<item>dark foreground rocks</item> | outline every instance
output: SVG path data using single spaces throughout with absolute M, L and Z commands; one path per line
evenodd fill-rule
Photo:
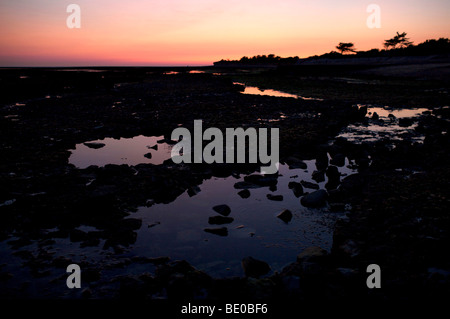
M 231 296 L 245 300 L 269 299 L 274 300 L 345 300 L 426 299 L 449 295 L 449 218 L 450 140 L 448 107 L 436 108 L 418 119 L 401 121 L 405 128 L 417 122 L 416 130 L 426 137 L 422 144 L 403 138 L 399 141 L 380 141 L 355 145 L 339 138 L 331 146 L 327 144 L 343 127 L 354 121 L 364 122 L 368 107 L 358 108 L 345 101 L 309 101 L 239 94 L 231 80 L 210 75 L 167 77 L 138 68 L 124 72 L 109 71 L 55 76 L 55 70 L 2 70 L 2 83 L 8 88 L 2 96 L 0 115 L 2 159 L 0 163 L 0 238 L 10 252 L 0 263 L 1 296 L 7 298 L 65 297 L 68 291 L 38 291 L 30 283 L 17 286 L 23 273 L 40 282 L 55 280 L 64 288 L 66 276 L 54 279 L 68 263 L 81 261 L 86 285 L 78 294 L 74 293 L 70 298 L 199 299 L 225 300 Z M 93 166 L 80 170 L 67 163 L 72 149 L 78 144 L 110 137 L 131 137 L 139 135 L 164 136 L 163 142 L 170 142 L 170 132 L 180 125 L 191 128 L 194 119 L 203 118 L 206 127 L 280 127 L 280 155 L 292 169 L 307 169 L 302 157 L 316 159 L 314 179 L 318 184 L 328 178 L 327 190 L 314 191 L 317 184 L 290 184 L 291 188 L 303 206 L 313 208 L 330 206 L 334 213 L 348 213 L 336 222 L 331 252 L 318 248 L 299 249 L 299 255 L 279 272 L 271 273 L 263 260 L 245 259 L 246 276 L 234 278 L 213 278 L 184 262 L 172 262 L 166 258 L 147 259 L 127 255 L 127 249 L 135 242 L 140 222 L 129 215 L 140 206 L 171 202 L 186 191 L 193 197 L 201 191 L 197 186 L 210 177 L 250 175 L 234 185 L 242 198 L 248 198 L 252 189 L 277 186 L 277 176 L 262 176 L 256 173 L 258 165 L 175 165 L 170 161 L 158 166 L 141 164 L 136 166 L 120 165 Z M 84 247 L 110 248 L 114 255 L 109 265 L 92 264 L 86 256 L 55 256 L 51 248 L 60 238 Z M 221 237 L 228 236 L 228 229 L 221 225 L 232 212 L 225 204 L 213 209 L 222 217 L 211 219 L 220 226 L 207 227 L 206 231 Z M 379 264 L 382 272 L 382 290 L 367 289 L 367 268 L 371 264 Z M 336 169 L 344 164 L 346 157 L 359 168 L 359 175 L 339 176 Z M 143 271 L 135 276 L 123 270 L 131 264 L 142 266 Z M 17 271 L 5 271 L 12 258 L 19 259 Z M 16 83 L 24 71 L 31 77 L 24 83 Z M 443 102 L 449 95 L 432 93 Z M 79 225 L 90 226 L 96 230 L 78 230 Z M 285 213 L 282 220 L 288 221 L 289 214 Z M 159 227 L 157 221 L 148 227 Z

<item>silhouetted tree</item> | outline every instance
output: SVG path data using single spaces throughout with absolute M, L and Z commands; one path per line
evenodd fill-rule
M 401 33 L 401 35 L 398 31 L 395 36 L 393 38 L 386 40 L 385 39 L 384 45 L 385 49 L 393 48 L 394 50 L 397 46 L 401 48 L 406 47 L 407 47 L 413 44 L 414 43 L 408 40 L 410 39 L 406 37 L 407 33 L 405 32 Z
M 340 42 L 338 46 L 336 46 L 336 49 L 342 53 L 340 54 L 343 54 L 347 52 L 355 52 L 356 50 L 353 43 L 344 43 Z

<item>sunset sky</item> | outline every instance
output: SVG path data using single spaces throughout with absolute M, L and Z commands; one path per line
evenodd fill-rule
M 121 1 L 115 0 L 73 0 L 69 1 L 51 0 L 1 0 L 0 5 L 0 66 L 68 66 L 143 65 L 209 65 L 220 59 L 237 59 L 241 57 L 272 53 L 283 57 L 292 56 L 306 57 L 331 51 L 340 42 L 353 42 L 358 50 L 382 48 L 383 40 L 393 37 L 396 31 L 407 32 L 411 40 L 418 44 L 429 38 L 450 37 L 450 0 L 444 0 L 277 0 L 191 0 L 187 1 L 175 0 L 154 1 L 136 0 Z M 367 27 L 367 6 L 373 2 L 381 7 L 381 29 L 371 29 Z M 68 29 L 66 19 L 70 14 L 65 11 L 70 3 L 78 4 L 81 8 L 81 29 Z

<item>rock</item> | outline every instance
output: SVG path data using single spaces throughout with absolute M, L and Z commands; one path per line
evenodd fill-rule
M 147 146 L 148 149 L 151 149 L 158 150 L 158 144 L 153 145 L 155 146 Z
M 340 176 L 341 176 L 339 171 L 337 167 L 335 166 L 329 166 L 326 171 L 326 174 L 329 180 L 340 180 Z
M 325 175 L 324 171 L 314 171 L 312 174 L 312 179 L 318 183 L 325 181 Z
M 152 157 L 152 154 L 151 153 L 147 153 L 143 155 L 145 156 L 144 157 L 148 158 L 149 159 L 153 158 Z
M 223 227 L 219 228 L 208 228 L 204 229 L 204 231 L 209 233 L 221 236 L 227 236 L 228 234 L 228 229 L 226 227 Z
M 105 146 L 107 144 L 102 143 L 90 142 L 84 142 L 86 143 L 82 143 L 86 146 L 93 149 L 99 149 Z
M 414 122 L 414 119 L 410 118 L 400 118 L 399 121 L 399 126 L 402 127 L 407 127 L 411 126 Z
M 328 193 L 324 190 L 322 189 L 306 195 L 301 198 L 301 204 L 306 207 L 313 208 L 317 208 L 325 206 L 328 197 Z
M 316 159 L 316 163 L 315 163 L 317 170 L 322 171 L 320 170 L 325 170 L 328 165 L 328 158 L 327 153 L 321 153 Z
M 249 175 L 244 177 L 244 181 L 248 183 L 255 184 L 261 186 L 273 186 L 277 184 L 277 176 L 275 175 Z
M 251 194 L 249 190 L 248 189 L 244 189 L 244 190 L 238 192 L 238 194 L 240 197 L 245 199 L 250 197 Z
M 394 122 L 396 118 L 395 115 L 391 114 L 389 114 L 388 117 L 392 123 L 393 122 Z
M 244 258 L 243 259 L 241 263 L 245 274 L 248 277 L 253 277 L 257 278 L 266 274 L 271 270 L 269 265 L 266 262 L 255 259 L 249 256 Z
M 213 210 L 220 214 L 224 216 L 228 216 L 231 212 L 231 210 L 229 206 L 224 204 L 222 205 L 218 205 L 213 207 Z
M 377 112 L 374 112 L 372 115 L 372 120 L 378 121 L 379 119 L 379 114 L 378 116 Z
M 327 251 L 317 246 L 313 246 L 307 248 L 301 253 L 297 256 L 297 261 L 300 262 L 314 262 L 328 255 Z
M 198 186 L 194 186 L 190 188 L 189 188 L 187 192 L 190 197 L 192 197 L 196 195 L 200 192 L 201 192 L 201 190 Z
M 330 161 L 330 164 L 335 165 L 339 167 L 343 167 L 345 164 L 345 156 L 343 154 L 337 153 L 339 154 L 335 154 Z
M 148 228 L 151 228 L 161 224 L 158 220 L 157 222 L 156 222 L 149 224 L 148 223 Z
M 276 216 L 286 223 L 289 223 L 287 222 L 291 221 L 293 215 L 292 215 L 291 211 L 290 211 L 286 209 L 287 210 L 284 210 Z
M 326 171 L 326 174 L 328 178 L 328 181 L 325 187 L 330 190 L 332 189 L 336 189 L 338 186 L 340 182 L 340 173 L 337 167 L 335 166 L 329 166 Z
M 365 117 L 367 113 L 367 105 L 364 105 L 359 107 L 358 111 L 359 115 L 358 113 L 360 119 L 366 118 Z
M 307 164 L 305 163 L 301 160 L 297 158 L 293 157 L 288 157 L 286 160 L 287 165 L 288 163 L 289 169 L 307 169 Z
M 290 182 L 288 185 L 289 188 L 292 189 L 294 194 L 297 198 L 303 195 L 303 188 L 301 184 L 297 182 Z
M 277 201 L 283 201 L 283 196 L 281 195 L 277 195 L 267 194 L 267 198 L 270 200 Z
M 303 184 L 303 187 L 311 189 L 315 189 L 317 190 L 321 187 L 317 184 L 302 180 L 301 183 L 302 186 Z
M 239 189 L 250 189 L 261 188 L 262 186 L 255 184 L 243 181 L 242 181 L 234 184 L 234 188 Z
M 208 223 L 210 224 L 214 224 L 219 225 L 232 223 L 235 220 L 231 217 L 226 217 L 222 216 L 218 215 L 220 216 L 215 216 L 209 217 Z

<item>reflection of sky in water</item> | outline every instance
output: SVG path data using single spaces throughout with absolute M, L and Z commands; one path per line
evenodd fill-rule
M 162 164 L 166 160 L 171 158 L 171 146 L 165 143 L 157 143 L 158 140 L 162 140 L 164 136 L 154 137 L 156 136 L 148 137 L 140 135 L 132 138 L 122 138 L 118 139 L 110 138 L 106 138 L 102 140 L 90 141 L 90 143 L 102 143 L 106 145 L 102 148 L 96 149 L 91 148 L 83 144 L 77 144 L 75 150 L 71 150 L 72 154 L 69 159 L 69 163 L 74 165 L 78 168 L 86 168 L 91 165 L 103 166 L 109 164 L 121 165 L 122 164 L 135 165 L 143 163 L 148 163 L 156 165 Z M 151 159 L 143 156 L 148 153 L 152 153 Z M 150 147 L 157 145 L 158 150 L 150 149 Z
M 426 108 L 396 109 L 377 107 L 368 107 L 369 124 L 350 124 L 337 136 L 345 138 L 350 141 L 358 143 L 365 142 L 374 142 L 384 138 L 388 138 L 391 140 L 401 140 L 406 136 L 412 140 L 418 142 L 422 142 L 424 138 L 423 135 L 419 134 L 415 131 L 417 124 L 413 123 L 412 125 L 405 127 L 399 125 L 398 119 L 405 118 L 414 118 L 420 116 L 425 111 L 429 110 Z M 384 122 L 377 121 L 370 119 L 376 111 L 380 118 Z M 391 114 L 395 117 L 393 118 L 388 116 Z
M 157 204 L 150 207 L 142 207 L 130 217 L 143 219 L 143 227 L 139 230 L 136 244 L 133 249 L 136 254 L 150 257 L 169 256 L 173 259 L 185 259 L 198 268 L 214 276 L 242 276 L 241 258 L 249 256 L 269 262 L 273 270 L 280 271 L 286 265 L 295 261 L 296 255 L 308 246 L 317 245 L 329 250 L 332 243 L 332 228 L 336 219 L 341 214 L 331 213 L 325 209 L 319 210 L 307 209 L 300 204 L 300 198 L 295 197 L 292 190 L 288 188 L 288 182 L 305 180 L 312 182 L 311 175 L 315 168 L 315 161 L 306 161 L 308 170 L 296 169 L 289 170 L 288 165 L 280 165 L 280 175 L 277 185 L 277 190 L 271 192 L 268 187 L 250 189 L 251 196 L 245 200 L 237 194 L 240 190 L 233 187 L 236 182 L 243 181 L 243 177 L 213 178 L 205 181 L 199 186 L 201 190 L 197 195 L 190 197 L 187 191 L 170 204 Z M 219 215 L 211 208 L 226 203 L 231 209 L 230 217 L 234 218 L 233 223 L 222 225 L 208 225 L 208 217 Z M 228 227 L 228 236 L 223 237 L 205 232 L 204 228 Z M 289 209 L 293 214 L 293 219 L 287 224 L 275 216 L 285 209 Z M 272 201 L 267 199 L 266 194 L 283 195 L 283 201 Z M 339 170 L 344 174 L 352 174 L 350 168 L 344 167 Z M 315 190 L 304 188 L 304 192 L 312 192 Z M 322 189 L 325 185 L 326 181 L 319 184 Z M 152 227 L 155 223 L 161 223 Z
M 243 94 L 260 95 L 268 96 L 281 97 L 287 97 L 296 98 L 307 100 L 319 100 L 321 101 L 322 99 L 303 97 L 299 95 L 286 93 L 285 92 L 269 89 L 265 89 L 263 90 L 257 87 L 250 86 L 246 86 L 245 84 L 237 82 L 233 83 L 235 84 L 244 85 L 245 87 Z
M 216 277 L 244 276 L 241 261 L 244 257 L 249 256 L 266 261 L 274 271 L 281 271 L 283 267 L 295 261 L 297 255 L 310 246 L 319 246 L 330 251 L 332 243 L 333 225 L 343 213 L 331 213 L 326 209 L 309 209 L 302 206 L 299 198 L 294 197 L 292 190 L 288 188 L 288 183 L 292 181 L 298 182 L 302 180 L 313 182 L 311 175 L 316 168 L 314 160 L 306 161 L 307 169 L 290 169 L 285 165 L 281 165 L 276 191 L 272 192 L 266 187 L 250 190 L 251 196 L 244 200 L 237 194 L 240 190 L 234 188 L 234 184 L 245 177 L 213 178 L 206 180 L 199 186 L 201 190 L 197 195 L 191 197 L 185 192 L 174 201 L 168 204 L 155 204 L 150 207 L 141 207 L 136 213 L 131 213 L 127 218 L 142 219 L 142 226 L 137 232 L 137 241 L 128 247 L 123 247 L 123 252 L 117 255 L 112 248 L 104 249 L 105 240 L 101 239 L 98 246 L 81 247 L 79 242 L 71 242 L 69 238 L 54 238 L 51 251 L 54 257 L 69 257 L 72 263 L 89 263 L 101 270 L 102 280 L 109 282 L 106 287 L 113 293 L 118 289 L 110 279 L 124 274 L 135 275 L 155 272 L 153 264 L 129 262 L 134 256 L 147 257 L 158 257 L 167 256 L 174 260 L 186 260 L 198 269 Z M 19 256 L 11 254 L 11 246 L 4 240 L 0 245 L 0 257 L 8 258 L 8 264 L 1 269 L 6 272 L 12 272 L 20 282 L 32 281 L 36 286 L 48 287 L 48 277 L 39 278 L 31 277 L 29 269 L 21 266 L 24 260 Z M 233 223 L 225 225 L 228 229 L 228 236 L 222 237 L 205 232 L 204 228 L 223 227 L 208 224 L 208 217 L 219 215 L 211 207 L 225 203 L 231 207 L 230 217 L 234 218 Z M 57 295 L 77 296 L 76 292 L 67 290 L 64 284 L 48 291 Z M 284 209 L 289 209 L 294 215 L 288 225 L 275 216 Z M 285 196 L 282 202 L 267 200 L 266 194 L 277 194 Z M 94 232 L 100 230 L 91 226 L 79 225 L 76 229 L 86 232 Z M 39 250 L 40 242 L 34 242 L 24 248 L 34 252 Z M 340 168 L 341 173 L 350 175 L 355 172 L 346 167 L 350 162 L 346 159 L 346 166 Z M 42 231 L 49 233 L 58 231 L 58 227 Z M 53 278 L 60 277 L 60 273 L 52 273 Z M 319 184 L 322 189 L 325 185 L 326 181 Z M 305 193 L 314 191 L 304 188 Z M 18 285 L 17 280 L 10 284 Z M 151 228 L 147 226 L 152 224 L 157 224 Z

